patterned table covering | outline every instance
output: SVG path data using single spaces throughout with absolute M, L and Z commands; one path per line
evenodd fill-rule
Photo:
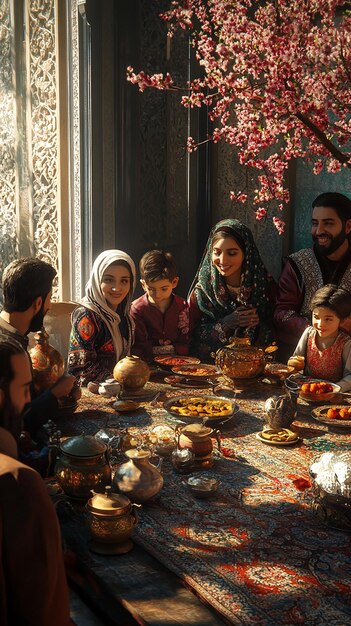
M 220 479 L 221 485 L 216 495 L 206 500 L 195 499 L 184 484 L 184 476 L 175 473 L 169 461 L 164 464 L 164 487 L 158 496 L 144 506 L 133 538 L 174 572 L 229 623 L 241 625 L 288 626 L 297 624 L 343 626 L 351 622 L 351 536 L 347 533 L 331 529 L 323 524 L 312 512 L 305 494 L 297 489 L 299 479 L 308 477 L 308 469 L 313 459 L 326 450 L 349 449 L 350 435 L 348 430 L 331 431 L 311 417 L 311 406 L 299 401 L 298 418 L 294 423 L 302 439 L 301 443 L 288 447 L 272 447 L 258 440 L 255 435 L 263 428 L 265 398 L 278 391 L 261 383 L 244 389 L 237 397 L 240 411 L 222 433 L 223 456 L 216 455 L 214 466 L 206 475 Z M 146 404 L 133 414 L 117 417 L 110 400 L 86 392 L 74 417 L 62 419 L 61 427 L 64 434 L 93 433 L 105 426 L 145 429 L 157 423 L 173 423 L 163 408 L 161 397 L 154 405 Z M 161 384 L 155 387 L 170 397 L 180 391 Z

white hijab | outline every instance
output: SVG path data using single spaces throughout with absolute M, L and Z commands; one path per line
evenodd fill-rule
M 136 282 L 136 275 L 135 264 L 128 254 L 119 250 L 108 250 L 103 252 L 95 259 L 90 277 L 85 288 L 85 296 L 82 300 L 82 304 L 99 315 L 106 324 L 111 334 L 116 354 L 117 362 L 123 354 L 129 354 L 132 343 L 134 331 L 134 323 L 130 314 L 130 309 L 132 297 Z M 105 271 L 110 265 L 117 261 L 123 261 L 127 263 L 131 273 L 131 287 L 129 292 L 121 304 L 122 310 L 127 322 L 128 330 L 127 347 L 125 348 L 119 326 L 121 319 L 120 315 L 110 308 L 102 292 L 101 287 L 102 278 Z

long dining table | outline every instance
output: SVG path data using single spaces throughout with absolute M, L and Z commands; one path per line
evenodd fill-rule
M 239 410 L 221 428 L 221 452 L 215 451 L 213 467 L 201 472 L 220 481 L 219 490 L 208 499 L 196 499 L 186 485 L 185 476 L 176 472 L 169 458 L 165 458 L 163 465 L 164 486 L 156 496 L 144 504 L 132 537 L 135 548 L 125 555 L 99 555 L 89 550 L 89 534 L 84 507 L 68 501 L 60 517 L 63 535 L 68 548 L 108 595 L 107 608 L 114 597 L 127 608 L 139 623 L 161 626 L 183 625 L 212 626 L 223 623 L 262 626 L 291 626 L 295 624 L 341 626 L 351 623 L 351 535 L 326 525 L 313 509 L 309 470 L 311 463 L 324 452 L 349 450 L 351 428 L 334 429 L 314 419 L 311 413 L 311 405 L 299 399 L 297 414 L 293 427 L 300 437 L 295 444 L 287 446 L 265 444 L 257 436 L 265 424 L 265 402 L 268 397 L 283 393 L 279 385 L 269 385 L 258 380 L 237 389 L 235 401 Z M 195 390 L 172 387 L 159 374 L 146 385 L 149 401 L 140 401 L 138 408 L 127 414 L 117 413 L 113 406 L 113 399 L 92 394 L 85 390 L 76 411 L 61 418 L 58 423 L 63 435 L 95 434 L 99 431 L 145 433 L 156 424 L 175 426 L 177 421 L 164 407 L 165 400 L 181 395 L 213 394 L 212 388 Z

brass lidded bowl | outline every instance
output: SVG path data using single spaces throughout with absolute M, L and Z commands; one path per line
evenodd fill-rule
M 137 518 L 134 507 L 129 498 L 121 494 L 111 493 L 111 487 L 107 486 L 104 494 L 95 493 L 93 497 L 88 500 L 86 507 L 89 514 L 89 527 L 92 538 L 94 541 L 105 544 L 116 544 L 128 541 L 137 522 Z
M 264 349 L 251 345 L 248 337 L 242 338 L 234 338 L 230 344 L 220 349 L 216 352 L 215 359 L 216 366 L 219 368 L 224 376 L 230 379 L 244 379 L 253 378 L 259 375 L 263 372 L 265 366 L 266 358 Z
M 101 489 L 111 481 L 111 469 L 107 457 L 108 447 L 102 442 L 90 435 L 80 435 L 66 439 L 62 442 L 59 448 L 59 456 L 55 468 L 55 473 L 58 481 L 65 494 L 71 497 L 81 499 L 88 499 L 92 490 L 96 490 Z

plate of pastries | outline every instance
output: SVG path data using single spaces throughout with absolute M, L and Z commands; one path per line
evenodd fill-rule
M 301 441 L 301 439 L 296 432 L 290 429 L 286 428 L 282 428 L 278 429 L 266 429 L 256 434 L 257 439 L 269 445 L 285 446 L 293 445 Z
M 234 415 L 238 410 L 238 406 L 233 400 L 223 397 L 202 395 L 197 395 L 173 397 L 164 403 L 164 407 L 171 415 L 180 419 L 188 419 L 195 422 L 199 418 L 202 420 L 220 420 L 228 419 Z

